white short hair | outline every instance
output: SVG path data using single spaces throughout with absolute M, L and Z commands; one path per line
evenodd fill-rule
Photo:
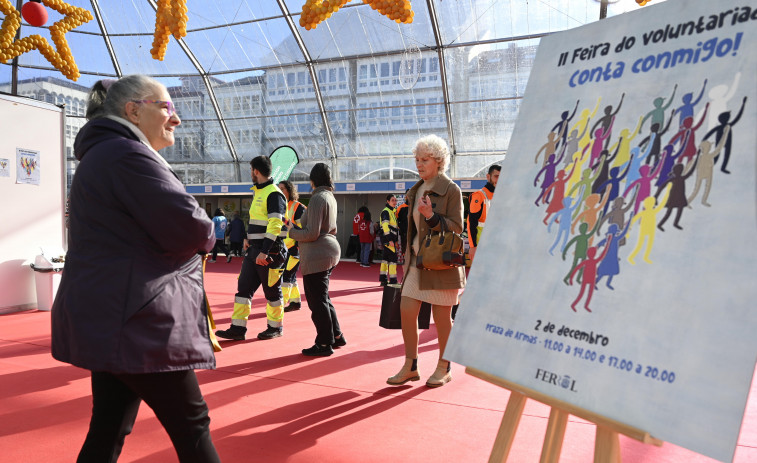
M 450 156 L 449 149 L 446 141 L 437 135 L 428 135 L 417 140 L 415 146 L 412 151 L 414 155 L 418 155 L 421 152 L 429 154 L 432 158 L 436 160 L 439 166 L 438 172 L 442 173 L 446 171 L 449 165 Z

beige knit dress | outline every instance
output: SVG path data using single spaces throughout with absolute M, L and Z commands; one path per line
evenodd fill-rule
M 420 242 L 421 238 L 417 233 L 411 244 L 412 248 L 412 256 L 408 272 L 404 277 L 402 291 L 402 296 L 411 298 L 435 305 L 452 306 L 458 303 L 458 297 L 459 289 L 420 289 L 419 283 L 419 279 L 420 272 L 426 272 L 431 270 L 424 270 L 418 269 L 415 265 L 415 258 L 420 247 Z M 424 193 L 433 187 L 439 177 L 436 177 L 429 181 L 425 181 L 419 188 L 416 195 L 412 210 L 412 218 L 416 225 L 416 231 L 421 220 L 424 220 L 418 211 L 420 200 L 424 195 Z

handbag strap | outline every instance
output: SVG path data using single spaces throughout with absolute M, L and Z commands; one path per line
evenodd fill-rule
M 446 221 L 445 217 L 440 214 L 438 214 L 439 217 L 441 232 L 440 232 L 443 236 L 447 231 L 448 233 L 449 229 L 446 223 Z M 431 236 L 434 232 L 432 228 L 428 226 L 427 236 Z
M 455 234 L 449 230 L 445 217 L 439 214 L 439 218 L 441 231 L 438 233 L 442 236 L 442 242 L 446 233 Z M 434 232 L 430 226 L 424 239 L 427 243 L 431 238 L 435 232 Z M 460 252 L 464 249 L 461 241 Z

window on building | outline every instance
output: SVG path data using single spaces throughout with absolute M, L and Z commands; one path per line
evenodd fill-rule
M 393 108 L 391 108 L 391 114 L 393 117 L 397 117 L 401 115 L 401 108 L 398 106 L 402 103 L 399 101 L 392 101 L 392 104 Z
M 396 77 L 399 76 L 400 73 L 401 63 L 400 61 L 393 61 L 392 64 L 392 76 Z

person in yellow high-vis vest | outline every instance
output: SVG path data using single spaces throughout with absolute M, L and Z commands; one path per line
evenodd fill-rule
M 267 303 L 266 307 L 267 329 L 257 335 L 258 339 L 271 339 L 282 335 L 284 310 L 281 286 L 281 279 L 288 256 L 282 235 L 283 220 L 286 212 L 286 198 L 271 178 L 272 164 L 267 156 L 257 156 L 250 161 L 253 185 L 253 198 L 249 212 L 250 219 L 244 245 L 245 255 L 238 281 L 237 292 L 235 296 L 231 325 L 228 330 L 220 330 L 215 333 L 220 338 L 238 340 L 245 339 L 247 321 L 251 310 L 251 300 L 258 287 L 262 286 Z
M 282 289 L 284 309 L 285 312 L 295 311 L 301 309 L 301 295 L 297 282 L 296 275 L 300 265 L 300 256 L 298 242 L 287 235 L 284 239 L 284 243 L 287 248 L 288 254 L 288 258 L 282 278 Z M 298 201 L 299 196 L 295 186 L 291 181 L 286 180 L 279 183 L 278 186 L 287 199 L 287 207 L 284 222 L 286 226 L 295 226 L 301 229 L 301 219 L 306 208 L 303 204 Z
M 381 286 L 385 286 L 388 284 L 397 284 L 397 256 L 399 236 L 399 232 L 395 210 L 397 199 L 393 194 L 388 194 L 386 200 L 386 205 L 380 214 L 381 236 L 381 242 L 383 248 L 379 279 Z
M 482 189 L 474 192 L 470 196 L 470 204 L 469 213 L 467 219 L 467 225 L 470 259 L 473 260 L 482 232 L 484 228 L 490 204 L 500 175 L 501 165 L 491 165 L 486 176 L 487 183 Z

